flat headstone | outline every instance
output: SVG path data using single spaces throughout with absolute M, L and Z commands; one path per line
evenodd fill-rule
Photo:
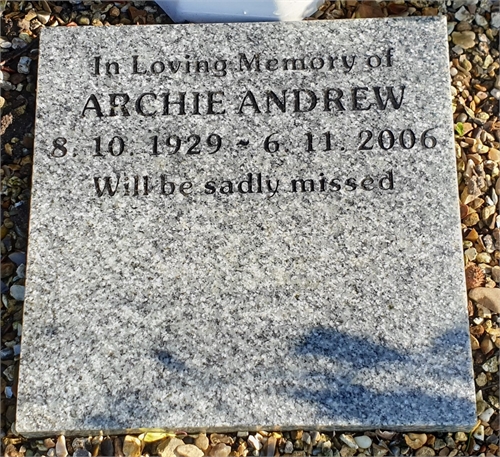
M 449 84 L 446 24 L 444 17 L 323 22 L 46 29 L 41 33 L 36 137 L 22 352 L 16 429 L 27 436 L 50 432 L 135 431 L 141 429 L 212 430 L 289 428 L 438 430 L 472 428 L 476 418 L 462 257 Z

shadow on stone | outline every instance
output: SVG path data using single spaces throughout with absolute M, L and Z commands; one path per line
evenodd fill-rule
M 297 400 L 315 403 L 322 416 L 329 411 L 335 422 L 352 423 L 352 429 L 356 429 L 358 424 L 372 423 L 374 428 L 399 428 L 406 425 L 407 430 L 417 428 L 420 423 L 422 428 L 435 430 L 473 427 L 475 420 L 473 399 L 466 397 L 472 374 L 460 371 L 456 365 L 454 355 L 470 349 L 462 345 L 467 336 L 462 329 L 450 329 L 432 341 L 427 350 L 409 351 L 386 346 L 363 337 L 345 334 L 332 328 L 319 327 L 310 331 L 295 349 L 295 355 L 315 361 L 309 373 L 310 379 L 319 381 L 310 383 L 308 389 L 295 389 L 293 395 Z M 319 368 L 325 365 L 318 361 L 331 360 L 342 369 L 342 376 L 337 372 L 328 372 Z

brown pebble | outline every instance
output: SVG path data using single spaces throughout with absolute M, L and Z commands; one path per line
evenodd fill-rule
M 138 9 L 132 6 L 130 6 L 128 10 L 130 15 L 130 17 L 133 23 L 137 23 L 138 22 L 143 24 L 146 22 L 146 18 L 147 12 L 143 10 Z
M 205 451 L 208 449 L 209 445 L 210 444 L 206 434 L 204 433 L 200 433 L 195 440 L 195 445 L 202 450 Z
M 222 443 L 232 445 L 234 441 L 230 436 L 223 434 L 218 434 L 214 433 L 210 435 L 210 442 L 215 445 L 216 444 Z
M 375 18 L 379 17 L 381 18 L 385 16 L 381 8 L 377 3 L 373 2 L 359 2 L 357 10 L 355 13 L 354 17 L 359 18 Z
M 483 286 L 485 283 L 485 275 L 482 269 L 474 263 L 472 262 L 466 265 L 465 272 L 466 283 L 467 291 L 474 288 Z
M 265 447 L 264 452 L 265 450 L 265 455 L 268 457 L 273 457 L 275 453 L 276 445 L 276 439 L 274 436 L 270 436 L 267 441 Z
M 467 236 L 464 238 L 467 240 L 475 242 L 479 237 L 479 235 L 475 229 L 471 229 Z
M 436 455 L 434 449 L 430 448 L 432 447 L 425 446 L 421 448 L 416 451 L 415 456 L 420 457 L 425 457 L 434 456 Z
M 500 150 L 493 148 L 489 148 L 488 154 L 488 158 L 496 162 L 500 162 Z
M 459 46 L 464 49 L 468 49 L 474 47 L 475 43 L 475 33 L 471 31 L 464 31 L 460 32 L 452 32 L 452 40 L 454 44 Z
M 0 267 L 1 271 L 1 278 L 3 278 L 8 277 L 12 275 L 16 269 L 16 265 L 10 262 L 2 262 Z
M 389 13 L 397 16 L 401 15 L 407 11 L 408 11 L 408 5 L 406 4 L 402 4 L 390 3 L 387 8 Z
M 428 7 L 427 8 L 423 8 L 422 12 L 423 16 L 436 16 L 438 13 L 438 8 Z
M 204 452 L 202 451 L 194 445 L 192 444 L 185 444 L 178 446 L 175 450 L 175 454 L 181 457 L 202 457 L 204 456 Z
M 471 347 L 472 350 L 476 350 L 480 348 L 481 347 L 479 342 L 477 338 L 473 335 L 470 335 Z
M 472 300 L 496 313 L 500 313 L 500 289 L 498 288 L 477 287 L 469 291 L 469 296 Z
M 485 330 L 483 326 L 479 324 L 480 325 L 476 325 L 469 328 L 470 333 L 475 336 L 478 337 L 479 337 L 484 334 Z
M 427 439 L 427 435 L 425 434 L 410 433 L 404 435 L 404 438 L 407 445 L 414 450 L 419 449 L 426 443 Z
M 475 225 L 479 222 L 480 218 L 477 212 L 474 212 L 465 217 L 462 222 L 467 226 L 470 227 Z
M 488 336 L 490 335 L 485 335 L 482 340 L 480 346 L 483 353 L 483 354 L 487 354 L 491 351 L 495 349 L 494 343 L 492 342 L 490 337 Z
M 45 438 L 43 442 L 45 447 L 48 449 L 54 448 L 56 445 L 53 440 L 54 439 L 49 438 Z
M 212 457 L 228 457 L 231 452 L 231 447 L 223 443 L 219 443 L 212 447 L 210 451 L 209 456 Z
M 123 451 L 122 448 L 122 440 L 118 437 L 117 436 L 114 440 L 114 456 L 117 457 L 124 457 Z
M 140 457 L 142 450 L 142 443 L 136 436 L 127 435 L 124 440 L 123 447 L 123 452 L 126 457 Z
M 119 17 L 120 15 L 120 9 L 115 6 L 113 6 L 109 11 L 108 13 L 110 17 Z
M 3 453 L 4 457 L 24 457 L 24 453 L 19 452 L 13 444 L 8 444 L 5 448 Z

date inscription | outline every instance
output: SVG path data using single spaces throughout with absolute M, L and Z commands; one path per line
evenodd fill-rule
M 173 134 L 150 136 L 146 142 L 150 146 L 141 152 L 154 156 L 183 154 L 188 156 L 213 155 L 222 150 L 224 146 L 238 150 L 242 150 L 251 146 L 249 140 L 239 140 L 232 145 L 216 132 L 203 136 L 195 133 L 184 136 Z M 421 134 L 410 128 L 399 131 L 394 131 L 390 129 L 377 130 L 363 130 L 357 135 L 358 139 L 357 150 L 364 151 L 379 149 L 386 151 L 398 148 L 408 150 L 418 147 L 426 149 L 434 149 L 438 143 L 436 138 L 432 134 L 433 128 L 426 129 Z M 283 153 L 345 152 L 347 148 L 336 143 L 331 131 L 321 133 L 306 132 L 298 148 L 294 148 L 288 144 L 287 139 L 279 132 L 274 132 L 264 137 L 262 141 L 257 141 L 253 148 L 270 154 Z M 128 150 L 125 138 L 117 135 L 107 138 L 98 136 L 93 139 L 92 152 L 92 157 L 104 158 L 109 157 L 119 157 L 128 151 L 129 155 L 133 155 L 133 149 Z M 58 137 L 53 140 L 53 148 L 48 155 L 52 158 L 57 159 L 65 157 L 68 152 L 68 140 L 63 137 Z

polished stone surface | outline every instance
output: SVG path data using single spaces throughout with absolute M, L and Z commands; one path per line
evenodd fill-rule
M 443 17 L 261 24 L 194 25 L 45 29 L 41 37 L 34 172 L 17 422 L 17 430 L 26 435 L 60 432 L 130 431 L 142 429 L 217 430 L 289 428 L 438 430 L 469 429 L 476 420 L 462 256 L 449 84 L 446 23 Z

